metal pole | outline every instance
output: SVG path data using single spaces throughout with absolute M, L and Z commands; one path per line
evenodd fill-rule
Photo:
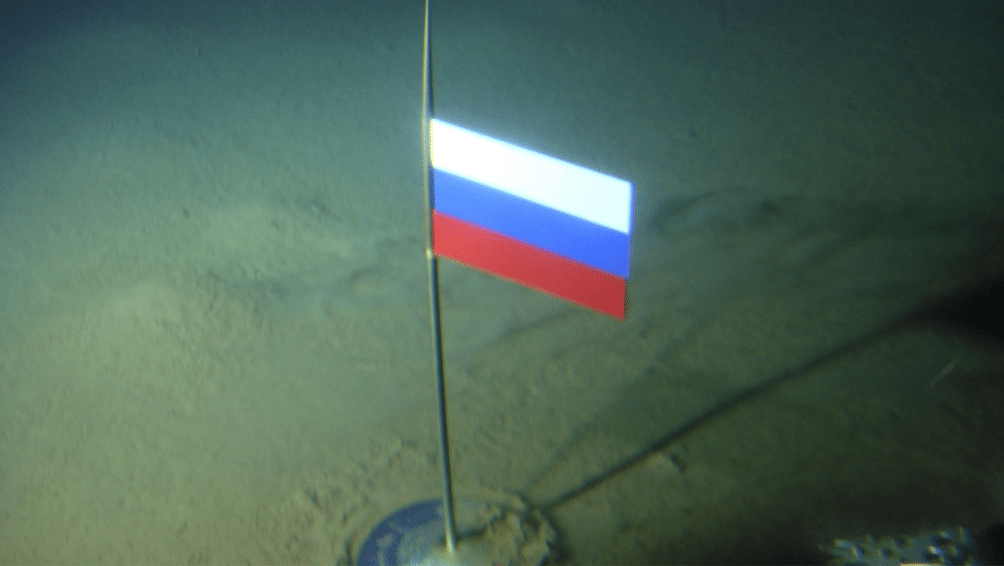
M 447 553 L 454 554 L 456 546 L 456 531 L 452 477 L 447 418 L 448 418 L 442 337 L 442 326 L 439 296 L 438 263 L 433 251 L 432 212 L 434 207 L 432 186 L 431 147 L 432 85 L 432 60 L 429 15 L 429 0 L 425 0 L 423 67 L 422 121 L 423 172 L 426 207 L 425 215 L 427 224 L 426 253 L 429 288 L 431 329 L 434 348 L 434 362 L 437 384 L 439 429 L 443 482 L 443 500 L 445 531 L 445 542 Z

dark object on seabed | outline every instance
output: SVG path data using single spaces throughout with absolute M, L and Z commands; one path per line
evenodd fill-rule
M 969 530 L 962 527 L 922 532 L 912 536 L 884 537 L 880 539 L 870 536 L 857 540 L 835 540 L 832 545 L 819 547 L 830 557 L 830 565 L 861 566 L 892 566 L 906 563 L 935 564 L 950 566 L 991 566 L 1004 565 L 1004 524 L 996 523 L 987 527 L 976 537 Z

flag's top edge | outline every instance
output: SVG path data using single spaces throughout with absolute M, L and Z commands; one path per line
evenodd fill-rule
M 477 133 L 436 119 L 431 119 L 432 164 L 434 168 L 454 174 L 513 195 L 624 233 L 630 234 L 632 188 L 629 182 Z

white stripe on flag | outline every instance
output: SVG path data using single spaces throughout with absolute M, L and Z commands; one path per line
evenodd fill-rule
M 513 195 L 624 233 L 630 234 L 631 204 L 631 186 L 629 182 L 510 144 L 432 118 L 431 125 L 432 164 L 434 168 L 465 178 Z

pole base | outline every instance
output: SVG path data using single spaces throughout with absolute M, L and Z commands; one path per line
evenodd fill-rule
M 539 512 L 529 509 L 517 498 L 509 497 L 508 504 L 471 502 L 463 499 L 456 499 L 457 544 L 452 554 L 445 547 L 445 541 L 442 499 L 433 499 L 420 502 L 399 509 L 380 521 L 371 531 L 356 554 L 356 566 L 480 566 L 487 565 L 538 566 L 548 558 L 556 538 L 555 531 Z

